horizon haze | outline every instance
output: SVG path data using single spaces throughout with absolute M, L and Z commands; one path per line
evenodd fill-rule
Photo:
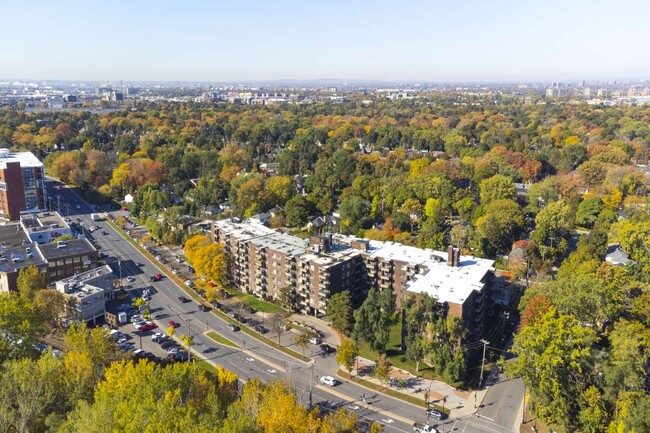
M 253 82 L 260 81 L 322 81 L 333 80 L 403 82 L 496 82 L 644 79 L 650 77 L 650 57 L 640 55 L 641 43 L 650 38 L 650 28 L 643 22 L 650 13 L 650 3 L 634 0 L 589 2 L 585 0 L 564 2 L 553 0 L 539 4 L 529 4 L 508 0 L 490 2 L 464 1 L 463 5 L 412 0 L 395 3 L 383 0 L 378 1 L 305 3 L 291 0 L 265 3 L 247 0 L 238 3 L 189 1 L 180 6 L 171 2 L 115 2 L 109 6 L 99 2 L 69 1 L 54 3 L 35 1 L 6 4 L 0 20 L 0 36 L 17 42 L 6 46 L 0 61 L 0 76 L 7 79 L 104 81 L 108 80 L 151 81 Z

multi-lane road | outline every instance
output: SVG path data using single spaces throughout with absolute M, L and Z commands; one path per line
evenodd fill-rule
M 304 404 L 308 405 L 310 393 L 313 405 L 318 404 L 323 410 L 345 408 L 354 412 L 363 419 L 383 424 L 386 432 L 413 432 L 413 422 L 427 421 L 424 409 L 382 394 L 377 394 L 361 386 L 345 381 L 332 388 L 320 385 L 317 378 L 324 375 L 332 375 L 331 361 L 320 360 L 307 364 L 272 348 L 241 332 L 234 333 L 228 330 L 227 323 L 211 312 L 199 311 L 195 302 L 183 303 L 177 298 L 185 292 L 169 278 L 153 283 L 148 279 L 150 275 L 160 272 L 160 264 L 152 262 L 104 221 L 92 221 L 89 214 L 94 211 L 69 188 L 55 189 L 53 182 L 47 182 L 47 188 L 54 208 L 59 207 L 62 214 L 73 219 L 81 218 L 86 228 L 97 225 L 101 229 L 86 235 L 93 238 L 110 261 L 120 260 L 122 278 L 132 277 L 136 280 L 128 284 L 134 289 L 155 288 L 155 294 L 150 303 L 159 327 L 166 329 L 169 319 L 182 324 L 178 331 L 181 335 L 191 333 L 194 340 L 193 356 L 198 355 L 236 373 L 244 380 L 254 377 L 267 381 L 280 378 L 290 381 L 296 390 L 298 399 Z M 441 431 L 460 431 L 470 433 L 509 433 L 512 429 L 502 427 L 487 417 L 471 417 L 459 420 L 449 419 L 436 427 Z M 243 349 L 236 349 L 217 344 L 203 333 L 213 330 L 239 345 Z M 366 396 L 366 404 L 362 400 L 362 394 Z

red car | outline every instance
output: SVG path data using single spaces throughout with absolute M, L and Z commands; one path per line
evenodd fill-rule
M 142 325 L 139 327 L 138 328 L 139 331 L 148 331 L 152 330 L 156 327 L 155 323 L 151 322 L 146 322 L 146 323 Z
M 180 324 L 172 320 L 171 319 L 168 323 L 169 326 L 174 328 L 178 328 L 180 325 Z

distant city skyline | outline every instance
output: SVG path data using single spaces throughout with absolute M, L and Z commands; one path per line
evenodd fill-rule
M 333 81 L 337 80 L 399 82 L 528 82 L 650 79 L 650 56 L 644 55 L 643 43 L 650 38 L 646 17 L 650 16 L 650 3 L 638 0 L 566 1 L 525 2 L 510 0 L 449 2 L 418 0 L 391 2 L 387 0 L 310 2 L 293 0 L 224 2 L 116 1 L 109 4 L 91 1 L 64 0 L 60 2 L 31 1 L 6 3 L 0 16 L 0 35 L 6 41 L 0 61 L 0 79 L 95 81 L 171 81 L 198 82 Z

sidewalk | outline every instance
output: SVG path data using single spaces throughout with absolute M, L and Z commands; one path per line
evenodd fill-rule
M 430 380 L 415 376 L 407 371 L 393 367 L 387 387 L 395 391 L 420 399 L 424 402 L 427 394 L 429 402 L 451 410 L 450 417 L 459 418 L 473 414 L 477 411 L 487 392 L 487 387 L 481 390 L 469 392 L 456 389 L 443 382 L 435 380 Z M 359 372 L 354 365 L 351 373 L 355 375 L 359 374 L 365 380 L 379 385 L 381 383 L 371 375 L 375 362 L 359 357 Z

